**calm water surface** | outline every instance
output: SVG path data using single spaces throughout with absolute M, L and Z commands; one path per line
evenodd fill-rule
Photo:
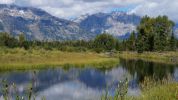
M 176 81 L 178 81 L 178 67 L 175 65 L 160 64 L 151 62 L 145 62 L 140 60 L 134 61 L 136 60 L 125 60 L 121 59 L 119 64 L 116 66 L 110 69 L 96 69 L 92 67 L 90 68 L 79 68 L 75 67 L 65 68 L 50 69 L 40 70 L 22 71 L 0 72 L 0 80 L 6 79 L 8 83 L 14 83 L 18 86 L 17 87 L 20 94 L 25 95 L 25 92 L 24 92 L 27 88 L 30 82 L 32 82 L 37 99 L 39 99 L 44 96 L 47 100 L 99 100 L 101 96 L 108 86 L 109 92 L 112 96 L 119 81 L 124 79 L 129 76 L 129 90 L 128 95 L 139 95 L 141 92 L 138 83 L 142 81 L 145 76 L 149 77 L 153 77 L 157 79 L 161 79 L 169 75 Z M 0 100 L 3 98 L 1 96 Z M 1 92 L 0 95 L 2 95 Z

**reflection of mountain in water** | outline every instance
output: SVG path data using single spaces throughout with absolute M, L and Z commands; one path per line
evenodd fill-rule
M 62 69 L 54 69 L 35 71 L 16 72 L 4 73 L 0 73 L 0 80 L 5 79 L 10 83 L 16 83 L 19 88 L 19 89 L 22 93 L 25 91 L 23 91 L 32 80 L 36 93 L 42 96 L 43 95 L 47 96 L 48 98 L 49 94 L 53 95 L 54 99 L 53 100 L 58 100 L 54 98 L 56 98 L 60 97 L 67 98 L 72 98 L 75 100 L 74 97 L 77 100 L 89 100 L 94 97 L 94 98 L 98 98 L 101 94 L 104 88 L 105 89 L 107 85 L 108 84 L 112 85 L 113 80 L 114 81 L 118 82 L 122 77 L 125 73 L 126 71 L 119 67 L 106 72 L 95 69 L 86 68 L 82 69 L 72 68 L 67 71 L 66 71 Z M 77 98 L 76 95 L 71 95 L 77 92 L 78 94 Z M 51 94 L 51 91 L 54 91 L 54 93 Z M 118 77 L 115 75 L 119 75 Z
M 141 60 L 128 60 L 120 59 L 120 65 L 111 69 L 103 70 L 104 69 L 101 70 L 93 68 L 69 68 L 68 70 L 60 68 L 56 69 L 49 69 L 32 71 L 14 72 L 4 73 L 0 73 L 0 80 L 5 79 L 10 83 L 16 83 L 19 90 L 23 95 L 24 93 L 24 89 L 28 86 L 29 82 L 33 81 L 33 84 L 35 91 L 38 96 L 44 96 L 47 98 L 51 99 L 51 95 L 53 100 L 57 100 L 61 97 L 61 100 L 89 100 L 98 99 L 103 91 L 108 87 L 111 88 L 111 93 L 115 91 L 116 87 L 117 87 L 118 81 L 122 80 L 127 76 L 131 76 L 129 84 L 129 94 L 134 95 L 138 95 L 140 92 L 138 85 L 139 82 L 143 80 L 143 78 L 147 76 L 156 78 L 157 79 L 161 79 L 165 77 L 169 74 L 173 75 L 176 80 L 178 81 L 178 76 L 176 72 L 178 72 L 178 71 L 175 66 L 171 65 L 161 64 L 149 62 L 145 62 Z

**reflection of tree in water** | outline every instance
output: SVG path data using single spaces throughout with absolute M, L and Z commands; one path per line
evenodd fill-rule
M 160 79 L 160 80 L 167 77 L 168 75 L 172 75 L 174 72 L 174 70 L 175 66 L 173 65 L 165 64 L 150 62 L 145 61 L 141 60 L 130 60 L 120 59 L 120 62 L 122 66 L 130 72 L 130 74 L 134 76 L 136 73 L 137 77 L 137 78 L 139 82 L 143 81 L 144 77 L 151 77 L 157 80 Z

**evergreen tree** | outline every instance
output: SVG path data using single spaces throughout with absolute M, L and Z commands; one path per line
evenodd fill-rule
M 122 45 L 123 44 L 119 42 L 121 41 L 116 41 L 116 50 L 119 51 L 123 51 Z
M 174 51 L 176 50 L 176 41 L 173 31 L 169 42 L 170 44 L 169 43 L 170 47 L 169 50 Z
M 94 42 L 93 46 L 96 50 L 97 48 L 97 51 L 110 51 L 116 48 L 116 40 L 113 36 L 106 33 L 102 33 L 104 34 L 99 35 L 95 38 L 93 44 Z
M 19 42 L 19 46 L 22 47 L 24 47 L 25 42 L 25 40 L 26 42 L 25 37 L 23 33 L 21 33 L 18 38 Z
M 132 51 L 135 51 L 136 49 L 136 35 L 134 31 L 133 31 L 130 36 L 128 40 L 127 41 L 127 48 Z
M 174 23 L 170 20 L 169 20 L 167 16 L 159 16 L 156 18 L 151 18 L 147 16 L 144 16 L 141 21 L 139 26 L 137 28 L 138 33 L 137 40 L 137 50 L 138 52 L 149 51 L 162 51 L 169 50 L 170 46 L 169 39 L 173 30 Z
M 5 46 L 11 48 L 17 47 L 18 45 L 18 40 L 11 36 L 10 34 L 3 32 L 4 33 L 0 33 L 0 46 Z
M 173 22 L 169 20 L 167 16 L 158 16 L 155 20 L 154 27 L 154 31 L 156 34 L 155 33 L 154 44 L 154 50 L 159 51 L 161 51 L 168 50 L 169 46 L 169 39 L 173 30 L 172 31 L 174 24 Z
M 142 33 L 141 31 L 138 35 L 136 42 L 137 44 L 136 45 L 137 51 L 138 53 L 142 53 L 145 49 L 144 48 L 144 41 L 143 43 L 144 39 L 145 38 L 143 38 L 141 33 Z
M 141 51 L 152 51 L 153 49 L 153 40 L 154 34 L 153 30 L 154 26 L 153 27 L 154 20 L 151 18 L 147 16 L 143 17 L 141 21 L 139 26 L 137 28 L 138 33 L 137 44 L 137 49 L 139 49 Z
M 0 46 L 5 46 L 5 42 L 9 37 L 10 36 L 6 33 L 2 32 L 0 34 Z

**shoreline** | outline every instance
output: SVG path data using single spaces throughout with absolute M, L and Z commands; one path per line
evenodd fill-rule
M 176 52 L 168 52 L 170 51 L 164 52 L 146 52 L 142 53 L 132 52 L 123 51 L 125 52 L 118 53 L 117 56 L 124 59 L 129 60 L 140 60 L 152 62 L 158 63 L 169 64 L 177 65 L 178 63 L 178 52 L 174 51 Z
M 119 58 L 125 59 L 128 60 L 142 60 L 152 62 L 167 64 L 172 64 L 177 65 L 178 63 L 178 52 L 146 52 L 142 53 L 132 52 L 123 51 L 125 52 L 116 53 L 114 57 L 111 57 L 105 53 L 97 53 L 89 51 L 85 52 L 64 52 L 57 50 L 51 50 L 37 49 L 25 50 L 21 48 L 10 49 L 4 48 L 0 52 L 0 71 L 7 70 L 23 70 L 36 69 L 55 68 L 60 67 L 71 66 L 84 67 L 93 66 L 96 68 L 110 68 L 119 64 Z

